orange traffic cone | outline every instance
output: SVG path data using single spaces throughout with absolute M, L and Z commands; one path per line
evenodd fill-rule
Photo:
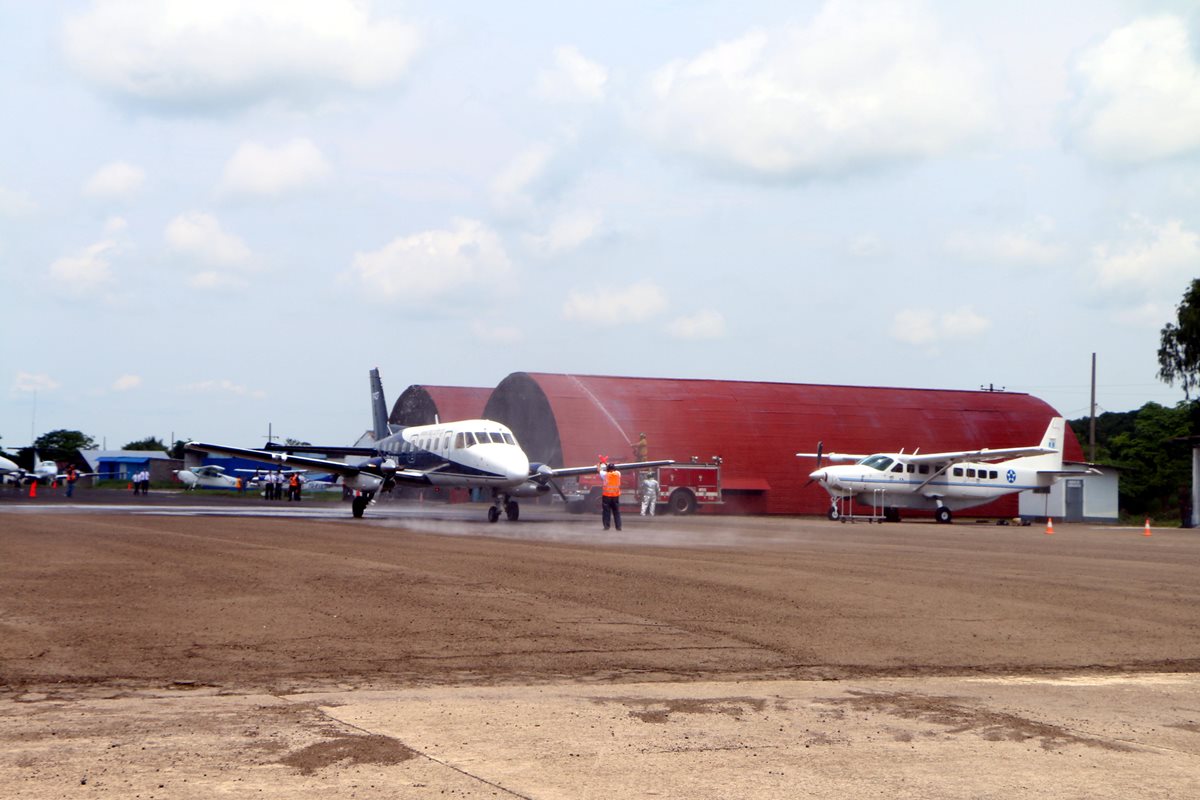
M 1047 526 L 1044 534 L 1051 535 L 1054 533 L 1053 527 L 1053 523 L 1052 518 L 1048 517 L 1047 522 Z
M 1152 535 L 1151 530 L 1150 523 L 1148 517 L 1145 520 L 1143 536 L 1148 537 Z
M 37 494 L 36 490 L 37 488 L 37 480 L 33 480 L 30 485 L 29 498 L 36 498 Z

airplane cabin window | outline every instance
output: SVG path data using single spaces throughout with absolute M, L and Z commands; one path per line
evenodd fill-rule
M 925 464 L 921 464 L 919 467 L 919 474 L 929 474 L 929 465 Z
M 915 465 L 911 464 L 907 464 L 909 465 L 906 465 L 906 472 L 911 474 L 915 472 Z
M 976 477 L 976 470 L 972 468 L 968 468 L 966 471 L 966 477 L 972 478 Z
M 904 470 L 904 464 L 898 463 L 892 467 L 891 471 L 895 473 L 902 473 Z
M 953 470 L 953 475 L 956 477 L 963 477 L 963 468 L 959 467 L 955 467 Z
M 998 477 L 998 472 L 994 470 L 990 470 L 988 475 L 989 479 L 997 479 Z

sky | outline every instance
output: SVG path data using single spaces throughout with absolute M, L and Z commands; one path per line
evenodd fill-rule
M 1113 0 L 878 0 L 518 2 L 299 0 L 0 0 L 0 299 L 6 331 L 0 349 L 0 446 L 13 449 L 52 429 L 80 430 L 111 449 L 149 436 L 260 446 L 270 434 L 321 443 L 351 442 L 370 425 L 368 370 L 380 367 L 389 404 L 410 384 L 492 387 L 515 371 L 1029 392 L 1072 419 L 1089 414 L 1092 353 L 1096 353 L 1099 412 L 1182 401 L 1183 392 L 1156 379 L 1159 335 L 1200 267 L 1200 8 L 1194 2 Z

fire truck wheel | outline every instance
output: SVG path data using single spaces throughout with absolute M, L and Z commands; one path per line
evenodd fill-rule
M 697 504 L 695 496 L 689 489 L 677 489 L 671 493 L 669 500 L 669 507 L 674 514 L 681 515 L 687 515 L 692 513 L 696 510 Z

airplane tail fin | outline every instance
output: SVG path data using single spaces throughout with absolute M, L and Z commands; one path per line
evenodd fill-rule
M 1023 467 L 1046 471 L 1057 472 L 1063 469 L 1063 455 L 1065 440 L 1065 419 L 1061 417 L 1053 417 L 1050 422 L 1039 444 L 1041 448 L 1056 451 L 1051 453 L 1014 459 Z
M 389 435 L 390 431 L 388 421 L 388 411 L 378 368 L 371 368 L 370 373 L 370 380 L 373 426 L 373 433 L 376 441 L 380 441 Z

